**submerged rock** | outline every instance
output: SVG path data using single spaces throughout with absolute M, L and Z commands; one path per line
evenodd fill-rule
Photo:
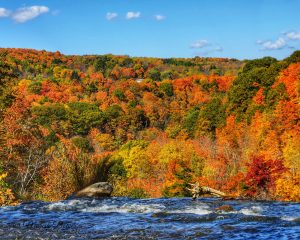
M 81 190 L 74 194 L 74 197 L 109 197 L 111 194 L 113 190 L 113 188 L 111 184 L 107 182 L 99 182 L 94 184 L 93 184 Z
M 232 206 L 228 205 L 223 205 L 219 207 L 214 210 L 219 211 L 229 212 L 234 210 Z

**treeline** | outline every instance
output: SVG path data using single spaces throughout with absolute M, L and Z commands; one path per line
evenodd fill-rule
M 232 195 L 257 198 L 300 201 L 300 51 L 281 61 L 269 57 L 243 62 L 232 59 L 201 58 L 179 59 L 131 58 L 127 56 L 70 56 L 42 51 L 19 49 L 0 49 L 0 204 L 8 204 L 20 199 L 32 199 L 55 200 L 62 199 L 85 186 L 97 181 L 111 181 L 114 185 L 114 195 L 135 197 L 190 196 L 186 188 L 188 183 L 198 181 L 204 185 L 222 190 Z

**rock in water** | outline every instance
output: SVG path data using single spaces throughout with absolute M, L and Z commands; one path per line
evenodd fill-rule
M 74 196 L 77 197 L 109 197 L 111 194 L 113 190 L 112 186 L 110 183 L 106 182 L 99 182 L 94 184 L 93 184 L 77 192 Z
M 229 205 L 223 205 L 215 209 L 217 211 L 222 211 L 227 212 L 234 211 L 233 207 Z

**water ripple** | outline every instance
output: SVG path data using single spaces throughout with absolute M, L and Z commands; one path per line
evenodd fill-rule
M 218 199 L 209 198 L 192 201 L 188 198 L 178 198 L 144 199 L 140 200 L 124 198 L 109 198 L 105 199 L 74 199 L 51 203 L 38 201 L 24 203 L 18 206 L 0 208 L 0 239 L 208 239 L 299 239 L 300 233 L 300 206 L 296 203 L 264 202 L 238 201 L 222 201 Z M 223 205 L 231 205 L 228 211 L 217 209 Z

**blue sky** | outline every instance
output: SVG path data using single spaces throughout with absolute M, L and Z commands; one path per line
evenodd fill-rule
M 226 57 L 242 59 L 250 59 L 265 56 L 272 56 L 280 59 L 287 56 L 300 47 L 300 0 L 294 0 L 84 0 L 0 0 L 0 47 L 10 47 L 43 49 L 51 51 L 60 51 L 66 54 L 124 54 L 132 56 L 167 57 L 192 57 L 196 56 L 215 57 Z

